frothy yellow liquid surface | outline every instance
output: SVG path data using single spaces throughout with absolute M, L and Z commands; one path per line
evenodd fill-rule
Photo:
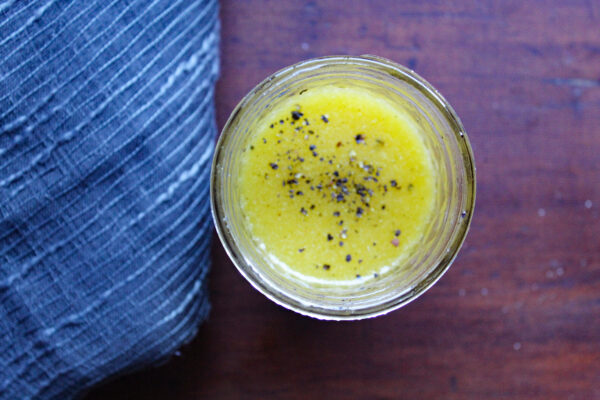
M 275 266 L 290 276 L 308 283 L 349 283 L 378 278 L 401 265 L 423 238 L 423 233 L 434 211 L 435 172 L 429 152 L 419 134 L 419 128 L 405 111 L 365 89 L 325 86 L 306 91 L 278 104 L 265 119 L 257 122 L 250 142 L 243 153 L 239 183 L 242 209 L 253 237 L 264 250 Z

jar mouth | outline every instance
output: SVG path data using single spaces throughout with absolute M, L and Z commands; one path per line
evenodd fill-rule
M 370 55 L 357 57 L 351 56 L 330 56 L 306 60 L 282 69 L 265 79 L 249 92 L 235 108 L 224 127 L 217 143 L 212 165 L 210 190 L 211 210 L 217 233 L 228 255 L 238 270 L 255 288 L 277 304 L 301 314 L 321 319 L 338 320 L 356 320 L 382 315 L 401 307 L 414 300 L 432 286 L 448 269 L 456 257 L 469 229 L 473 214 L 476 188 L 475 167 L 472 149 L 460 119 L 450 105 L 434 87 L 413 71 L 386 59 Z M 287 288 L 256 265 L 256 261 L 241 244 L 232 225 L 231 203 L 236 201 L 228 191 L 228 181 L 232 166 L 231 153 L 244 135 L 243 123 L 252 117 L 251 112 L 265 108 L 278 99 L 273 93 L 283 96 L 307 76 L 314 77 L 344 71 L 350 67 L 353 74 L 364 74 L 382 78 L 391 88 L 395 85 L 411 88 L 415 96 L 431 110 L 433 121 L 444 127 L 440 137 L 452 147 L 456 165 L 453 170 L 459 207 L 455 204 L 452 212 L 459 212 L 450 218 L 451 229 L 444 237 L 444 243 L 438 244 L 442 249 L 430 260 L 426 270 L 410 287 L 362 302 L 345 302 L 341 299 L 336 303 L 321 294 L 316 297 L 322 300 L 311 299 L 303 294 L 303 289 Z

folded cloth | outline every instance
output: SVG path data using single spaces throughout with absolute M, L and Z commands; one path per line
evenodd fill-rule
M 205 286 L 211 233 L 208 188 L 215 130 L 213 97 L 218 68 L 218 6 L 216 0 L 78 0 L 69 2 L 53 0 L 0 0 L 0 399 L 68 399 L 105 378 L 164 360 L 193 336 L 209 308 Z

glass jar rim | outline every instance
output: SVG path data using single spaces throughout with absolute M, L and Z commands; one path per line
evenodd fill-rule
M 413 71 L 392 61 L 378 56 L 366 55 L 362 56 L 328 56 L 305 60 L 284 68 L 274 73 L 253 88 L 236 106 L 224 126 L 217 142 L 212 164 L 210 182 L 210 192 L 211 212 L 218 236 L 226 252 L 238 270 L 253 287 L 275 303 L 286 308 L 304 315 L 320 319 L 337 320 L 357 320 L 386 314 L 413 301 L 435 284 L 450 267 L 465 239 L 472 219 L 475 203 L 476 182 L 474 158 L 471 146 L 464 128 L 457 114 L 449 103 L 430 83 Z M 380 304 L 377 309 L 371 309 L 355 314 L 336 313 L 334 309 L 327 309 L 328 312 L 320 312 L 306 308 L 281 292 L 267 281 L 261 281 L 248 271 L 248 264 L 233 252 L 237 247 L 234 239 L 227 231 L 222 213 L 218 206 L 217 189 L 219 182 L 218 165 L 224 141 L 233 133 L 231 127 L 242 110 L 260 96 L 267 89 L 299 74 L 325 67 L 333 64 L 359 65 L 360 67 L 381 69 L 393 78 L 406 82 L 422 93 L 448 123 L 457 141 L 463 159 L 464 173 L 466 177 L 466 207 L 463 211 L 462 219 L 459 229 L 448 248 L 449 254 L 422 279 L 409 295 Z

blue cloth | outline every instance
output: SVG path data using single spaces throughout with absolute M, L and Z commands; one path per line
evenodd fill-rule
M 215 131 L 213 97 L 218 68 L 218 6 L 215 0 L 154 0 L 0 1 L 0 399 L 69 399 L 104 378 L 164 360 L 193 336 L 209 309 L 205 286 L 212 229 L 209 208 L 208 183 Z

